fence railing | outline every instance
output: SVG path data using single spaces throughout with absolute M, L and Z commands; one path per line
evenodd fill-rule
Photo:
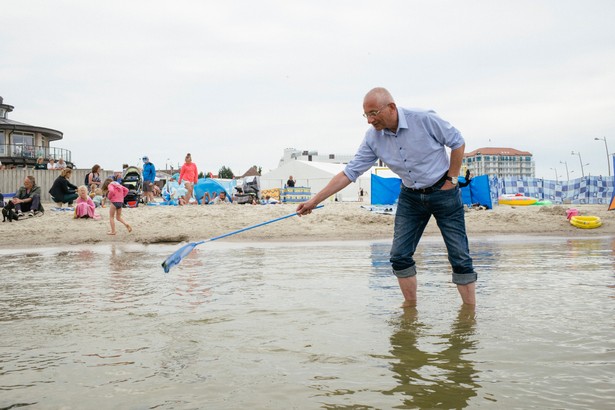
M 42 156 L 45 160 L 52 159 L 57 160 L 61 158 L 68 162 L 72 162 L 71 151 L 61 148 L 37 146 L 32 145 L 10 144 L 0 144 L 0 157 L 29 158 L 35 159 Z

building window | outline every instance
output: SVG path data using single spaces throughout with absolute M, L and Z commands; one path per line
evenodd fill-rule
M 335 160 L 335 154 L 329 154 L 329 159 L 333 160 L 334 158 Z
M 34 134 L 15 132 L 11 134 L 12 144 L 15 156 L 34 157 Z

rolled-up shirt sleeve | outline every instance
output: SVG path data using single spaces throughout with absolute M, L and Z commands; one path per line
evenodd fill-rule
M 343 171 L 346 176 L 354 183 L 360 176 L 374 165 L 378 158 L 376 154 L 368 143 L 368 137 L 366 136 L 359 147 L 354 157 L 347 165 Z

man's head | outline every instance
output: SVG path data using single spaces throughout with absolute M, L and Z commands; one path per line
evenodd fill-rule
M 142 159 L 143 162 L 145 163 L 149 162 L 149 158 L 146 156 L 145 155 Z
M 398 115 L 396 105 L 390 93 L 384 88 L 378 87 L 369 91 L 364 98 L 363 106 L 364 116 L 375 129 L 380 131 L 386 128 L 395 131 L 397 130 L 398 120 Z
M 224 191 L 220 191 L 219 196 L 221 200 L 225 200 L 226 198 L 226 192 Z
M 35 178 L 32 176 L 26 176 L 24 180 L 24 187 L 27 189 L 31 189 L 35 184 Z

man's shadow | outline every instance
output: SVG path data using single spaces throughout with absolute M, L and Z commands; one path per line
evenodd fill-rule
M 391 363 L 391 369 L 396 373 L 395 377 L 399 385 L 383 394 L 408 396 L 402 402 L 410 408 L 466 408 L 471 398 L 477 395 L 477 389 L 482 387 L 475 381 L 477 374 L 472 361 L 464 357 L 476 350 L 475 329 L 475 314 L 474 307 L 462 305 L 449 333 L 438 335 L 428 334 L 427 326 L 419 320 L 419 316 L 416 308 L 406 308 L 400 319 L 397 331 L 391 335 L 391 352 L 396 360 Z M 442 339 L 422 349 L 418 347 L 427 343 L 424 339 L 435 339 Z

